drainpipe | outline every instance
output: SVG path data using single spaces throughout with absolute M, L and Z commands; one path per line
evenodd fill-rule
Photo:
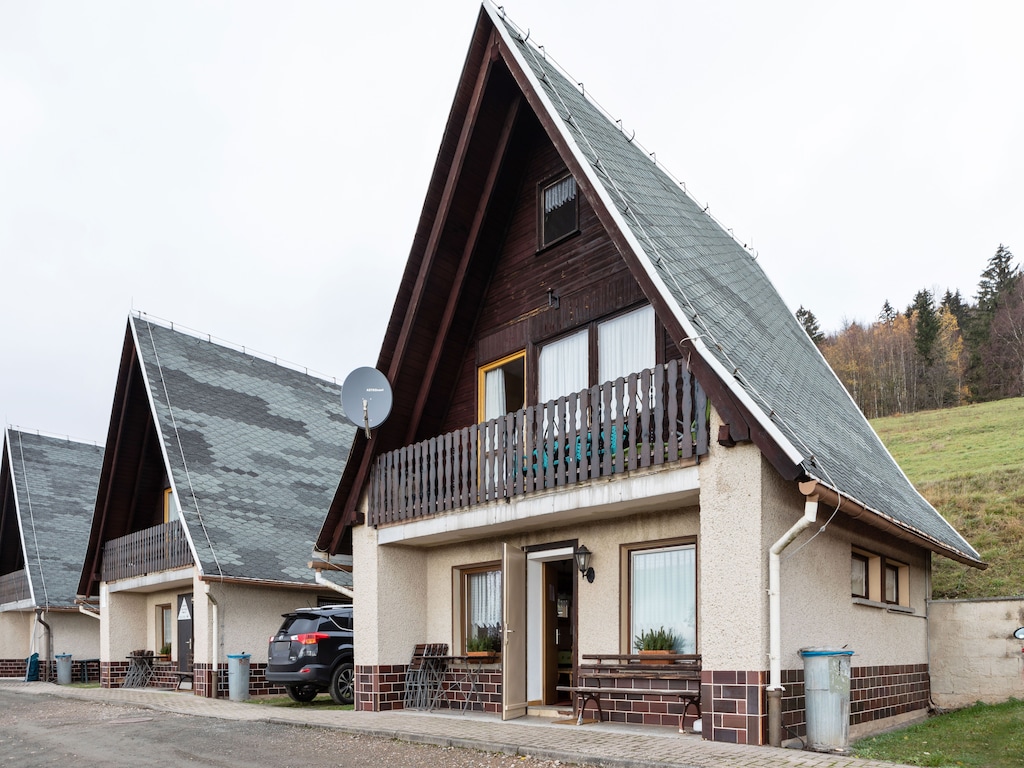
M 815 522 L 818 508 L 818 495 L 812 494 L 817 482 L 800 483 L 801 492 L 806 496 L 804 515 L 777 541 L 771 546 L 769 554 L 769 636 L 770 654 L 769 684 L 767 688 L 769 745 L 780 748 L 782 739 L 781 702 L 784 689 L 781 683 L 781 553 L 796 539 L 798 535 Z
M 336 584 L 326 579 L 320 570 L 316 570 L 314 573 L 316 583 L 341 593 L 349 598 L 354 600 L 355 595 L 352 589 Z
M 43 657 L 47 663 L 47 670 L 46 679 L 49 680 L 49 662 L 53 649 L 53 635 L 51 626 L 41 617 L 45 609 L 37 607 L 35 610 L 37 622 L 46 628 L 46 652 Z
M 219 606 L 212 592 L 212 586 L 210 582 L 205 582 L 206 596 L 212 608 L 210 643 L 210 649 L 212 673 L 212 678 L 207 688 L 207 696 L 216 699 L 219 691 L 219 661 L 220 657 L 219 648 L 220 637 L 219 626 Z M 179 648 L 179 655 L 183 651 Z

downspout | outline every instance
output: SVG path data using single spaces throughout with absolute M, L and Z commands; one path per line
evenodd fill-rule
M 53 647 L 53 642 L 52 627 L 41 617 L 45 609 L 37 607 L 35 610 L 37 622 L 46 628 L 46 652 L 43 657 L 47 663 L 47 670 L 46 679 L 49 680 L 49 662 L 52 655 Z
M 320 570 L 314 571 L 316 583 L 341 593 L 354 601 L 355 595 L 352 589 L 333 583 L 325 578 Z
M 806 495 L 804 515 L 769 549 L 769 684 L 767 688 L 769 744 L 774 747 L 781 747 L 782 735 L 781 702 L 784 689 L 781 682 L 781 554 L 797 537 L 801 533 L 815 522 L 818 508 L 818 494 L 812 494 L 817 482 L 800 483 L 801 492 Z
M 205 582 L 207 599 L 212 607 L 210 639 L 212 678 L 207 689 L 207 697 L 216 698 L 219 691 L 219 661 L 220 657 L 219 648 L 220 637 L 219 626 L 219 606 L 212 593 L 212 585 L 209 581 Z

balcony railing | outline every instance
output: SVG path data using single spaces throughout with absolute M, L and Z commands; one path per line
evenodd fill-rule
M 31 598 L 27 570 L 23 569 L 0 576 L 0 604 L 11 603 Z
M 666 364 L 495 419 L 440 436 L 381 455 L 375 463 L 371 491 L 370 524 L 400 522 L 488 502 L 705 455 L 708 450 L 708 417 L 706 396 L 681 361 L 671 361 Z
M 179 521 L 171 522 L 137 531 L 128 535 L 105 542 L 103 549 L 102 580 L 106 582 L 158 572 L 191 565 L 193 560 L 184 531 Z

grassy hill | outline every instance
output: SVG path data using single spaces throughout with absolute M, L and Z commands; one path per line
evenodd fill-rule
M 1024 595 L 1024 397 L 1001 401 L 872 420 L 872 426 L 915 486 L 979 552 L 989 568 L 982 572 L 939 556 L 934 557 L 933 596 L 965 598 Z

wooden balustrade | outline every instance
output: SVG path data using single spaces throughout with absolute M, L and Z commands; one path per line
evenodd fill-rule
M 0 604 L 12 603 L 31 598 L 27 572 L 24 568 L 0 576 Z
M 673 360 L 663 365 L 488 421 L 383 454 L 376 461 L 371 485 L 370 524 L 399 522 L 502 499 L 708 454 L 708 414 L 706 397 L 681 360 Z
M 191 565 L 194 561 L 180 521 L 175 521 L 140 530 L 122 537 L 105 542 L 103 547 L 102 580 L 107 582 Z

